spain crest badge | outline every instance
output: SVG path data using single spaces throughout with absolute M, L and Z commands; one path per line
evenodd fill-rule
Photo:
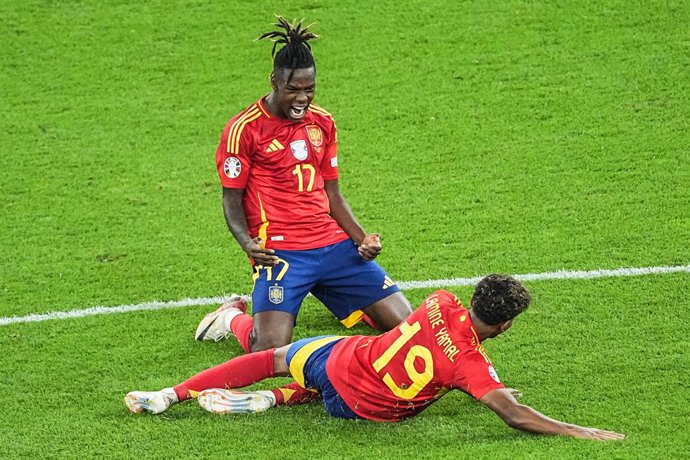
M 314 125 L 310 125 L 306 127 L 307 134 L 310 142 L 316 149 L 320 148 L 323 142 L 323 134 L 319 126 Z
M 271 303 L 278 304 L 282 303 L 284 299 L 283 290 L 283 286 L 274 285 L 276 286 L 270 286 L 268 294 L 269 296 L 269 300 Z

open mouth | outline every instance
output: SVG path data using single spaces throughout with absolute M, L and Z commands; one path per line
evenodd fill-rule
M 294 119 L 299 119 L 303 118 L 306 113 L 307 107 L 308 106 L 292 106 L 289 111 L 290 113 L 290 117 Z

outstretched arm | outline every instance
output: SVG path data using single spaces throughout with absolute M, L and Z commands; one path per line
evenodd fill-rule
M 546 416 L 528 406 L 518 403 L 512 393 L 512 389 L 500 389 L 491 391 L 482 397 L 480 401 L 487 406 L 513 428 L 533 433 L 551 435 L 561 435 L 605 441 L 610 440 L 623 440 L 626 436 L 619 433 L 593 428 L 584 427 L 559 421 Z
M 330 210 L 330 214 L 340 226 L 357 245 L 360 256 L 366 260 L 372 260 L 376 258 L 381 251 L 382 247 L 379 234 L 368 234 L 357 220 L 352 211 L 348 203 L 340 192 L 337 180 L 328 180 L 324 182 L 324 187 L 329 200 Z

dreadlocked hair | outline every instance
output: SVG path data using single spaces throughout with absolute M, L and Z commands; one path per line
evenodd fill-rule
M 289 82 L 294 70 L 315 67 L 315 62 L 311 50 L 309 40 L 317 39 L 319 36 L 308 30 L 313 24 L 313 23 L 303 27 L 303 19 L 297 23 L 296 19 L 291 23 L 281 16 L 277 16 L 278 23 L 272 24 L 280 29 L 262 34 L 257 40 L 269 38 L 273 41 L 273 46 L 272 51 L 274 72 L 279 69 L 287 69 L 291 72 L 288 77 Z M 277 53 L 276 52 L 278 45 L 284 45 Z

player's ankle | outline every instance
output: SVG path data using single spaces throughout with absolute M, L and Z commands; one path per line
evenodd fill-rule
M 277 405 L 277 401 L 276 396 L 272 390 L 259 390 L 255 392 L 262 395 L 270 399 L 271 403 L 271 407 L 273 407 Z
M 231 311 L 226 314 L 224 318 L 224 323 L 228 330 L 232 331 L 232 329 L 231 325 L 233 320 L 239 316 L 245 314 L 245 313 L 238 309 L 234 309 L 234 311 Z
M 180 402 L 180 400 L 175 391 L 173 387 L 169 387 L 161 390 L 160 391 L 169 402 L 170 406 L 174 405 Z
M 165 388 L 161 390 L 171 402 L 171 405 L 186 401 L 186 400 L 194 398 L 190 394 L 189 390 L 181 385 L 175 387 Z

